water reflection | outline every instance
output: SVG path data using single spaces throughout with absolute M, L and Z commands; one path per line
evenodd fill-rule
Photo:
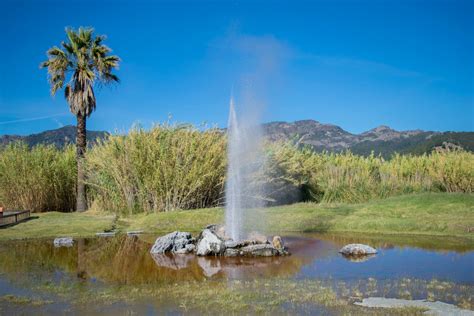
M 434 278 L 466 284 L 474 284 L 474 274 L 472 270 L 474 263 L 474 252 L 434 251 L 417 248 L 394 246 L 392 242 L 368 240 L 369 244 L 378 248 L 379 255 L 346 259 L 337 252 L 343 244 L 361 240 L 356 238 L 327 236 L 302 235 L 297 237 L 284 237 L 285 243 L 291 249 L 292 256 L 255 258 L 240 257 L 199 257 L 192 255 L 150 255 L 151 242 L 149 237 L 127 236 L 119 236 L 111 238 L 79 239 L 72 248 L 55 248 L 50 240 L 17 241 L 0 243 L 0 268 L 1 278 L 31 276 L 48 278 L 60 272 L 75 276 L 82 280 L 97 280 L 102 282 L 128 285 L 176 282 L 188 280 L 219 279 L 243 279 L 288 277 L 297 279 L 332 278 L 339 280 L 355 280 L 365 278 L 389 279 L 398 278 L 415 278 L 430 279 Z
M 346 255 L 342 254 L 342 257 L 351 262 L 359 263 L 368 261 L 369 260 L 373 258 L 375 258 L 376 255 L 375 254 L 367 255 L 356 256 Z
M 292 248 L 293 256 L 252 258 L 248 257 L 200 257 L 193 255 L 175 254 L 150 254 L 156 264 L 162 275 L 170 272 L 169 270 L 181 270 L 180 272 L 183 276 L 187 275 L 190 271 L 200 270 L 202 277 L 206 278 L 247 279 L 257 277 L 269 277 L 290 276 L 294 275 L 301 269 L 302 265 L 307 264 L 319 257 L 323 257 L 327 252 L 325 243 L 321 243 L 311 238 L 288 238 L 289 244 Z M 306 251 L 310 248 L 311 252 Z

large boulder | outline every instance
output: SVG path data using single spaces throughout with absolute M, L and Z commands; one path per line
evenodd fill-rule
M 176 231 L 161 237 L 157 238 L 150 252 L 153 254 L 157 254 L 169 252 L 176 253 L 185 253 L 192 252 L 194 248 L 193 245 L 195 241 L 192 237 L 190 233 Z
M 346 256 L 358 256 L 373 255 L 377 253 L 377 250 L 367 245 L 361 244 L 348 244 L 339 250 L 340 253 Z
M 211 230 L 209 229 L 204 229 L 201 233 L 196 246 L 196 254 L 200 256 L 211 255 L 220 255 L 225 251 L 225 247 L 224 240 Z

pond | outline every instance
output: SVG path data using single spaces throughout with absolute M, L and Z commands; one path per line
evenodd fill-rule
M 230 312 L 235 313 L 300 314 L 420 314 L 420 309 L 392 310 L 373 309 L 352 305 L 355 301 L 374 296 L 409 299 L 425 299 L 453 304 L 465 309 L 474 309 L 474 246 L 455 239 L 426 237 L 379 237 L 344 235 L 294 234 L 282 237 L 293 255 L 286 257 L 258 258 L 232 258 L 198 257 L 191 255 L 150 255 L 149 251 L 156 236 L 119 236 L 76 240 L 73 247 L 54 248 L 52 240 L 13 241 L 0 243 L 0 314 L 67 314 L 185 314 Z M 351 242 L 363 242 L 378 248 L 379 253 L 364 260 L 351 261 L 338 254 L 340 247 Z

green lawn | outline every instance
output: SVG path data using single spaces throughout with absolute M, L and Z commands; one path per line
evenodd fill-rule
M 349 232 L 379 234 L 412 235 L 410 234 L 462 237 L 474 241 L 474 194 L 428 193 L 396 197 L 359 204 L 330 204 L 300 203 L 286 206 L 249 210 L 246 217 L 256 229 L 281 233 L 288 232 Z M 53 213 L 39 214 L 39 219 L 34 219 L 10 228 L 0 230 L 0 239 L 8 239 L 61 236 L 92 236 L 97 232 L 112 228 L 115 224 L 120 230 L 143 230 L 150 233 L 165 233 L 176 230 L 196 232 L 211 223 L 223 223 L 224 213 L 222 208 L 185 211 L 180 211 L 134 216 L 115 221 L 113 216 L 109 216 L 86 213 Z
M 11 239 L 38 238 L 50 238 L 63 236 L 80 237 L 94 236 L 96 232 L 112 229 L 115 222 L 115 216 L 111 215 L 98 215 L 87 212 L 83 213 L 71 213 L 49 212 L 47 213 L 36 213 L 32 214 L 32 219 L 10 227 L 0 229 L 0 240 Z
M 248 222 L 258 229 L 262 230 L 266 227 L 268 231 L 279 232 L 345 232 L 399 234 L 419 234 L 474 237 L 474 194 L 460 194 L 430 193 L 396 197 L 359 204 L 327 204 L 301 203 L 283 206 L 251 210 L 247 214 Z M 149 232 L 166 232 L 176 230 L 197 231 L 210 223 L 223 223 L 224 214 L 221 208 L 189 211 L 181 211 L 138 216 L 125 220 L 124 224 L 133 229 L 143 229 Z

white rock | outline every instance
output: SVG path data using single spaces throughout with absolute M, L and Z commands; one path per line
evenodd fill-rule
M 200 256 L 211 255 L 218 255 L 224 252 L 225 248 L 224 241 L 209 229 L 204 229 L 201 234 L 198 241 L 197 246 L 196 254 Z
M 60 238 L 55 238 L 53 242 L 55 247 L 72 247 L 74 242 L 72 237 L 58 237 Z
M 347 256 L 355 256 L 368 255 L 372 255 L 377 253 L 377 250 L 367 245 L 361 244 L 348 244 L 339 250 L 340 253 Z

